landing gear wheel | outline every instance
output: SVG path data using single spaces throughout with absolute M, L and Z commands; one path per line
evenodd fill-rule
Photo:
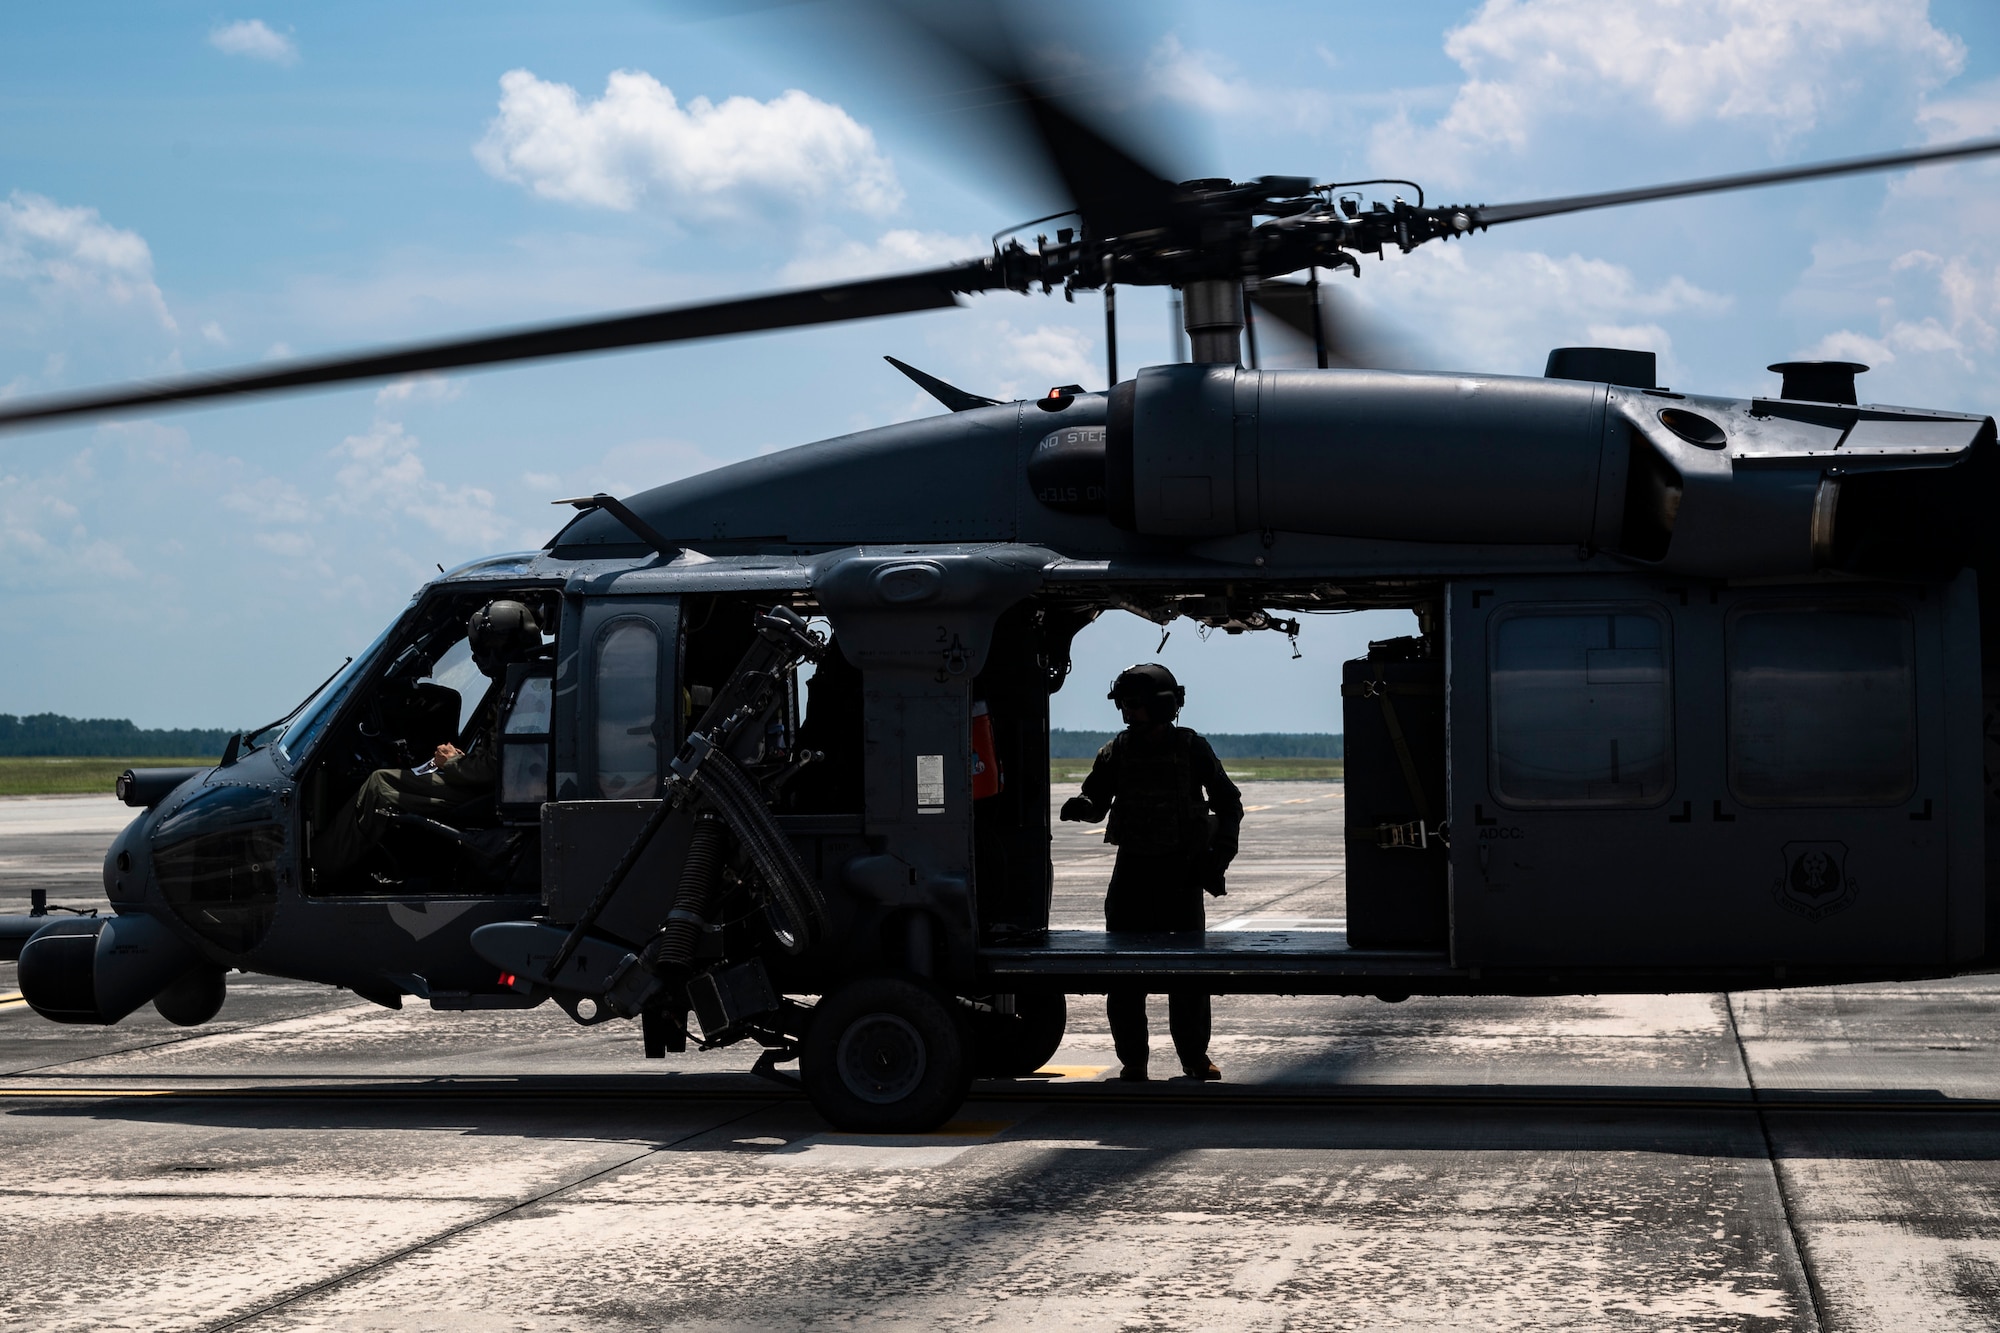
M 902 978 L 878 977 L 852 982 L 818 1003 L 800 1053 L 801 1078 L 811 1103 L 829 1123 L 844 1131 L 869 1133 L 915 1133 L 934 1129 L 959 1108 L 970 1084 L 971 1068 L 965 1032 L 948 1002 L 924 986 Z
M 1066 1032 L 1066 997 L 1061 994 L 1023 993 L 1015 997 L 1015 1011 L 1012 1015 L 985 1012 L 974 1014 L 974 1062 L 978 1077 L 1017 1078 L 1035 1073 L 1054 1056 Z

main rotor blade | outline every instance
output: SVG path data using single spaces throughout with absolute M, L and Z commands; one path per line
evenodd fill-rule
M 1633 189 L 1469 209 L 1475 227 L 1647 201 L 1738 190 L 1811 179 L 1889 170 L 2000 153 L 2000 138 L 1989 138 L 1926 149 L 1868 156 Z
M 961 72 L 944 102 L 964 110 L 1012 112 L 1032 130 L 1045 167 L 1056 176 L 1085 223 L 1086 234 L 1102 238 L 1174 225 L 1179 220 L 1184 193 L 1164 166 L 1148 160 L 1148 153 L 1128 136 L 1117 135 L 1102 119 L 1088 115 L 1066 88 L 1102 89 L 1110 73 L 1100 64 L 1075 71 L 1024 50 L 1020 33 L 1042 31 L 1079 35 L 1074 24 L 1052 28 L 1039 23 L 1022 0 L 950 0 L 942 5 L 924 0 L 877 0 L 877 10 L 902 36 L 914 39 Z
M 1322 281 L 1319 291 L 1319 317 L 1329 366 L 1339 368 L 1417 370 L 1423 358 L 1377 320 L 1367 319 L 1356 310 L 1351 299 L 1343 298 L 1337 285 Z M 1300 339 L 1309 351 L 1315 345 L 1311 290 L 1306 284 L 1268 279 L 1245 293 L 1263 315 L 1269 315 L 1274 324 Z
M 1092 237 L 1109 237 L 1174 226 L 1181 219 L 1183 191 L 1131 152 L 1089 125 L 1024 80 L 1006 87 L 1029 117 Z
M 972 261 L 952 268 L 454 339 L 388 350 L 285 363 L 269 368 L 235 370 L 0 404 L 0 426 L 215 398 L 335 384 L 878 317 L 955 306 L 959 294 L 991 289 L 998 281 L 984 261 Z

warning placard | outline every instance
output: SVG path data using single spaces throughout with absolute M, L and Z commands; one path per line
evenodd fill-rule
M 944 756 L 940 754 L 916 755 L 916 802 L 919 813 L 942 813 L 945 803 Z

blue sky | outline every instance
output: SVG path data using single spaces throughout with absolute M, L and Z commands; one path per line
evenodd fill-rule
M 0 55 L 0 394 L 12 395 L 902 268 L 979 253 L 993 229 L 1061 204 L 990 161 L 891 59 L 842 59 L 840 12 L 806 4 L 706 19 L 726 7 L 599 1 L 555 5 L 117 5 L 76 2 L 11 11 Z M 951 313 L 0 436 L 0 711 L 130 716 L 147 725 L 246 725 L 276 714 L 376 632 L 434 567 L 546 540 L 560 495 L 639 489 L 737 458 L 934 410 L 878 358 L 890 352 L 984 394 L 1103 382 L 1100 306 L 996 294 Z M 2000 10 L 1961 0 L 1550 0 L 1342 5 L 1238 2 L 1209 12 L 1133 6 L 1109 44 L 1138 80 L 1132 107 L 1189 175 L 1413 176 L 1437 198 L 1495 203 L 2000 133 Z M 1776 389 L 1767 362 L 1815 353 L 1868 361 L 1867 399 L 1987 412 L 2000 333 L 2000 165 L 1974 164 L 1528 223 L 1366 267 L 1344 294 L 1440 367 L 1536 374 L 1551 345 L 1652 346 L 1674 385 L 1742 395 Z M 1205 644 L 1179 629 L 1166 658 L 1192 679 L 1190 720 L 1215 730 L 1337 728 L 1334 663 L 1397 622 L 1355 616 L 1310 625 L 1298 663 L 1276 636 Z M 1078 685 L 1057 698 L 1058 725 L 1109 725 L 1097 680 L 1156 645 L 1158 631 L 1134 622 L 1094 627 L 1080 645 Z M 1123 294 L 1123 366 L 1166 356 L 1165 301 Z

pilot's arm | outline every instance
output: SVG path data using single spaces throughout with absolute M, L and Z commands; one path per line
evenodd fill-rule
M 1105 819 L 1117 791 L 1117 764 L 1112 744 L 1107 743 L 1098 753 L 1091 772 L 1082 785 L 1081 794 L 1068 799 L 1060 809 L 1060 820 L 1096 823 Z
M 1225 872 L 1239 851 L 1240 829 L 1244 814 L 1240 791 L 1229 777 L 1207 741 L 1197 735 L 1192 741 L 1190 757 L 1194 775 L 1206 793 L 1208 809 L 1216 816 L 1216 825 L 1209 849 L 1209 877 L 1203 888 L 1216 897 L 1225 893 Z
M 461 751 L 449 743 L 440 745 L 434 755 L 439 776 L 452 785 L 469 788 L 493 788 L 498 782 L 499 740 L 499 710 L 496 706 L 491 719 L 469 752 Z

